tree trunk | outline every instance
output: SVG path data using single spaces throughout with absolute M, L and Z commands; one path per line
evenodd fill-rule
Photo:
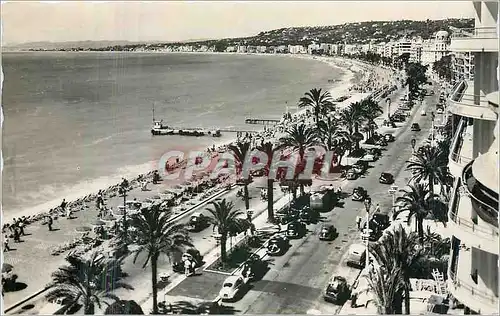
M 86 296 L 84 302 L 84 314 L 87 315 L 92 315 L 94 314 L 94 310 L 93 305 L 91 302 L 90 298 L 92 294 L 91 292 L 90 294 L 90 287 L 87 291 Z
M 405 314 L 409 315 L 410 313 L 410 284 L 409 279 L 405 278 L 405 284 L 404 288 L 405 294 L 404 293 L 405 299 Z
M 159 254 L 155 253 L 157 254 L 152 254 L 151 259 L 152 285 L 153 305 L 152 313 L 156 315 L 157 313 L 158 315 L 158 301 L 157 294 L 158 296 L 157 275 L 157 263 L 159 255 Z
M 417 229 L 419 240 L 421 245 L 423 245 L 424 241 L 424 233 L 423 222 L 423 218 L 417 218 Z
M 302 184 L 300 184 L 300 194 L 302 197 L 305 193 L 305 186 Z
M 274 220 L 274 212 L 273 208 L 274 204 L 273 201 L 274 199 L 273 192 L 274 194 L 273 189 L 274 180 L 269 178 L 268 178 L 267 182 L 268 188 L 267 187 L 268 211 L 268 222 L 273 222 Z
M 247 211 L 249 208 L 249 197 L 248 186 L 246 183 L 244 186 L 244 193 L 245 207 Z
M 222 233 L 224 234 L 221 234 L 220 244 L 221 248 L 221 260 L 222 262 L 226 262 L 227 260 L 226 247 L 227 237 L 227 233 Z

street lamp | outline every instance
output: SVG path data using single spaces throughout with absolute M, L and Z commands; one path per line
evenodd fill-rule
M 387 107 L 387 113 L 388 121 L 390 121 L 390 110 L 391 100 L 392 99 L 388 98 L 384 101 L 386 101 Z
M 388 191 L 389 193 L 392 197 L 392 211 L 393 215 L 392 216 L 394 221 L 395 217 L 395 205 L 396 195 L 398 188 L 398 186 L 393 185 Z
M 413 138 L 411 140 L 411 144 L 413 152 L 415 152 L 416 140 L 417 139 Z
M 123 220 L 124 238 L 125 244 L 127 240 L 127 212 L 126 203 L 127 191 L 125 186 L 120 186 L 118 192 L 120 196 L 123 196 L 123 201 L 124 209 Z
M 369 263 L 369 238 L 370 234 L 369 221 L 370 212 L 371 204 L 371 199 L 367 197 L 364 201 L 364 204 L 366 212 L 366 226 L 364 234 L 366 246 L 365 260 L 366 260 L 365 264 L 365 268 L 368 269 Z
M 435 116 L 434 112 L 431 112 L 431 121 L 432 119 L 431 124 L 432 125 L 431 132 L 431 146 L 434 146 L 434 122 Z

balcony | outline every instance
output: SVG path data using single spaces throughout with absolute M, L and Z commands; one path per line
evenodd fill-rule
M 488 100 L 485 95 L 474 95 L 473 91 L 474 89 L 473 82 L 462 81 L 456 85 L 452 91 L 449 98 L 449 111 L 454 114 L 462 116 L 485 120 L 489 120 L 496 121 L 496 113 L 492 111 L 489 105 Z
M 469 163 L 464 169 L 462 176 L 462 186 L 466 193 L 470 198 L 473 209 L 482 220 L 498 229 L 498 194 L 480 183 L 477 179 L 475 179 L 472 173 L 472 167 L 473 163 Z M 494 168 L 498 166 L 490 166 Z
M 498 52 L 499 47 L 498 42 L 498 34 L 496 26 L 490 27 L 472 28 L 464 29 L 460 29 L 456 32 L 452 33 L 451 37 L 451 41 L 450 50 L 457 52 Z
M 499 91 L 494 91 L 496 92 L 489 93 L 486 97 L 487 100 L 491 109 L 495 112 L 498 113 L 498 106 L 500 95 L 499 96 Z
M 456 132 L 456 135 L 452 143 L 452 146 L 450 151 L 448 167 L 451 174 L 456 178 L 461 176 L 463 168 L 473 159 L 473 126 L 467 124 L 466 120 L 462 119 Z
M 483 289 L 472 281 L 469 273 L 460 273 L 461 271 L 454 272 L 450 269 L 448 272 L 448 288 L 451 294 L 466 306 L 478 313 L 483 314 L 498 314 L 498 304 L 499 300 L 497 295 L 485 288 Z

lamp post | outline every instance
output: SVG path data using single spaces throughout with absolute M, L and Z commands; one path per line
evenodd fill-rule
M 431 130 L 431 146 L 434 146 L 434 122 L 435 116 L 434 112 L 431 112 L 431 127 L 432 125 Z
M 413 138 L 411 140 L 412 151 L 415 152 L 416 140 L 417 139 Z
M 369 223 L 370 210 L 371 206 L 371 199 L 367 197 L 364 201 L 365 208 L 366 212 L 366 226 L 364 235 L 365 239 L 366 248 L 365 259 L 366 260 L 365 264 L 365 268 L 368 269 L 369 263 L 369 236 L 370 232 Z
M 124 209 L 123 220 L 124 238 L 125 244 L 127 240 L 127 214 L 126 203 L 127 191 L 125 186 L 120 186 L 118 192 L 120 196 L 123 196 L 123 201 Z
M 399 187 L 394 185 L 390 187 L 392 188 L 388 190 L 389 193 L 392 197 L 392 211 L 393 215 L 392 216 L 394 221 L 395 217 L 395 205 L 396 195 L 398 188 Z
M 391 119 L 390 118 L 391 114 L 390 113 L 391 100 L 392 99 L 388 98 L 384 101 L 386 101 L 387 107 L 387 113 L 388 121 L 390 122 Z

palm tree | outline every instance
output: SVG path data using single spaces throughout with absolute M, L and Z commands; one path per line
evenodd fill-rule
M 241 171 L 245 166 L 246 159 L 248 159 L 248 155 L 251 149 L 251 145 L 249 141 L 245 142 L 237 142 L 236 145 L 231 143 L 228 147 L 233 153 Z M 247 211 L 249 208 L 249 192 L 248 190 L 249 178 L 243 179 L 244 191 L 244 195 L 245 207 Z M 242 174 L 246 174 L 243 171 Z
M 447 166 L 448 158 L 442 150 L 439 147 L 425 146 L 422 149 L 413 154 L 412 158 L 408 162 L 407 168 L 412 174 L 410 181 L 421 182 L 427 182 L 429 185 L 430 196 L 434 196 L 434 185 L 436 182 L 440 184 L 441 190 L 446 182 L 447 172 Z
M 334 110 L 334 105 L 332 101 L 332 97 L 328 91 L 323 92 L 322 89 L 318 89 L 314 88 L 307 92 L 306 92 L 304 96 L 300 98 L 299 103 L 299 107 L 307 107 L 309 106 L 313 108 L 313 112 L 318 125 L 320 114 L 326 116 L 328 112 Z
M 318 124 L 318 135 L 321 141 L 323 146 L 326 150 L 335 152 L 337 155 L 339 165 L 347 149 L 350 143 L 349 139 L 349 135 L 346 130 L 340 128 L 339 123 L 334 120 L 329 116 L 328 116 L 325 121 L 321 120 Z
M 408 222 L 409 224 L 413 217 L 415 220 L 415 231 L 418 233 L 420 244 L 423 244 L 424 238 L 423 220 L 428 216 L 431 211 L 431 201 L 436 197 L 431 194 L 426 184 L 416 183 L 408 184 L 408 189 L 401 189 L 400 192 L 403 192 L 403 195 L 396 198 L 396 203 L 401 206 L 395 214 L 396 215 L 404 211 L 409 211 Z
M 118 300 L 113 303 L 107 307 L 104 313 L 106 315 L 144 315 L 144 313 L 140 305 L 136 302 L 132 300 Z
M 267 179 L 267 187 L 268 209 L 268 222 L 274 222 L 274 212 L 273 208 L 274 204 L 274 179 L 270 177 L 270 168 L 272 161 L 273 156 L 275 151 L 279 149 L 279 146 L 274 146 L 272 142 L 267 142 L 258 147 L 258 149 L 266 154 L 268 158 L 268 162 L 266 167 Z
M 372 137 L 373 136 L 373 132 L 377 127 L 377 126 L 374 121 L 374 119 L 381 115 L 383 111 L 382 107 L 375 101 L 370 97 L 361 101 L 361 107 L 363 108 L 362 113 L 363 111 L 363 117 L 367 120 L 368 134 L 368 138 Z
M 226 244 L 229 233 L 234 230 L 235 227 L 244 224 L 240 216 L 244 215 L 243 211 L 233 209 L 234 205 L 232 202 L 226 202 L 226 198 L 219 202 L 214 201 L 209 204 L 213 207 L 207 209 L 212 215 L 211 221 L 215 229 L 217 229 L 220 236 L 221 256 L 221 260 L 224 264 L 227 261 Z
M 347 130 L 351 139 L 355 146 L 355 149 L 358 150 L 359 148 L 359 143 L 362 139 L 362 135 L 359 131 L 359 127 L 364 120 L 365 116 L 364 110 L 360 102 L 355 102 L 350 105 L 344 109 L 340 112 L 340 121 L 343 123 Z
M 287 135 L 279 140 L 285 147 L 292 148 L 293 150 L 297 150 L 299 154 L 299 160 L 301 163 L 304 159 L 304 156 L 306 148 L 312 146 L 319 144 L 317 131 L 314 129 L 309 127 L 304 124 L 294 124 L 286 131 Z M 301 194 L 305 193 L 304 192 L 304 184 L 300 183 Z M 297 178 L 299 174 L 295 174 L 295 178 Z
M 368 282 L 369 289 L 375 294 L 375 303 L 379 314 L 396 314 L 397 310 L 396 308 L 399 304 L 400 298 L 400 294 L 402 286 L 400 281 L 402 276 L 401 269 L 397 268 L 388 271 L 387 269 L 381 266 L 369 271 Z
M 421 262 L 424 256 L 421 247 L 416 247 L 418 244 L 418 236 L 413 232 L 408 234 L 400 224 L 394 231 L 390 231 L 376 243 L 370 246 L 370 253 L 375 259 L 378 264 L 385 267 L 386 271 L 391 272 L 396 272 L 399 268 L 401 275 L 400 281 L 404 287 L 405 309 L 405 314 L 410 314 L 410 276 L 415 267 Z
M 102 299 L 107 297 L 110 298 L 117 298 L 110 293 L 116 288 L 120 288 L 132 289 L 132 287 L 124 283 L 116 282 L 116 270 L 120 270 L 121 260 L 108 260 L 100 253 L 94 250 L 87 259 L 76 255 L 69 255 L 66 257 L 67 265 L 61 267 L 52 274 L 52 282 L 49 284 L 50 290 L 47 296 L 47 300 L 52 301 L 58 298 L 62 298 L 65 302 L 64 307 L 66 311 L 74 308 L 78 305 L 82 305 L 84 310 L 84 314 L 94 314 L 95 305 L 101 308 Z
M 176 252 L 180 252 L 186 246 L 191 246 L 190 239 L 184 225 L 176 224 L 170 220 L 171 212 L 161 209 L 159 204 L 143 210 L 132 218 L 132 224 L 136 229 L 136 240 L 135 242 L 139 247 L 135 250 L 134 263 L 137 261 L 139 254 L 146 252 L 147 256 L 142 268 L 145 268 L 151 260 L 151 270 L 153 301 L 153 314 L 158 314 L 157 297 L 158 286 L 157 275 L 158 260 L 161 254 L 169 256 Z

